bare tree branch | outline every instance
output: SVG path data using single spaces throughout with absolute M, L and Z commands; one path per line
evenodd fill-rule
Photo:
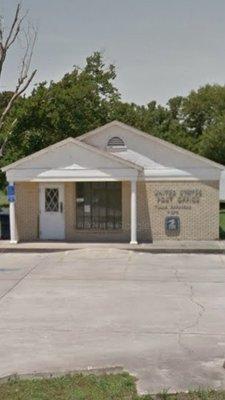
M 17 99 L 23 94 L 30 84 L 34 77 L 37 71 L 36 69 L 31 73 L 29 74 L 30 67 L 37 36 L 37 30 L 33 29 L 32 35 L 29 26 L 28 30 L 24 32 L 25 43 L 26 43 L 24 54 L 22 58 L 21 66 L 17 83 L 16 87 L 11 97 L 2 113 L 0 115 L 0 131 L 4 124 L 6 118 L 13 106 Z M 5 41 L 4 40 L 3 27 L 0 19 L 0 78 L 2 74 L 2 69 L 9 49 L 14 43 L 18 36 L 21 31 L 22 24 L 25 17 L 26 17 L 27 13 L 20 18 L 21 8 L 20 2 L 18 3 L 13 21 L 11 25 L 10 29 Z M 9 138 L 12 134 L 12 130 L 6 137 L 2 145 L 0 145 L 0 156 L 2 156 L 4 150 Z M 10 127 L 13 128 L 14 124 Z
M 5 118 L 7 114 L 8 114 L 17 98 L 26 90 L 31 82 L 37 71 L 38 70 L 34 70 L 26 81 L 26 82 L 23 87 L 24 80 L 28 77 L 25 77 L 19 78 L 17 86 L 15 91 L 8 103 L 6 107 L 0 116 L 0 129 L 1 129 L 4 123 Z
M 8 49 L 15 40 L 19 33 L 20 29 L 20 22 L 18 22 L 20 10 L 21 7 L 19 2 L 19 4 L 17 6 L 16 12 L 10 29 L 7 37 L 5 43 L 3 41 L 3 28 L 1 25 L 0 39 L 1 37 L 0 50 L 0 76 L 1 74 L 3 65 L 5 60 L 6 54 Z
M 20 28 L 20 24 L 18 23 L 19 15 L 21 7 L 20 2 L 17 6 L 16 11 L 13 22 L 12 23 L 11 27 L 6 40 L 4 48 L 5 47 L 7 49 L 9 45 L 15 36 L 16 34 L 17 36 L 19 32 L 18 31 Z

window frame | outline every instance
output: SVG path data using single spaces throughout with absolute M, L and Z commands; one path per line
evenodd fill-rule
M 45 212 L 49 212 L 54 213 L 59 212 L 59 189 L 56 187 L 48 187 L 47 189 L 46 187 L 44 193 L 45 199 L 44 198 L 45 203 Z
M 115 182 L 106 181 L 102 182 L 76 182 L 76 229 L 80 231 L 84 230 L 93 231 L 118 231 L 122 230 L 122 182 Z

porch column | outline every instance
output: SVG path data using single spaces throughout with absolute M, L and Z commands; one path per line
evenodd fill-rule
M 10 202 L 9 204 L 9 208 L 10 226 L 10 243 L 13 244 L 17 243 L 17 238 L 16 221 L 15 203 L 16 202 Z M 13 185 L 13 182 L 10 182 L 10 185 Z
M 131 239 L 130 244 L 137 244 L 137 182 L 136 180 L 132 180 L 131 183 Z

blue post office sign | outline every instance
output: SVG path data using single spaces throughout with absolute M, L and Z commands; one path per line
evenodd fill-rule
M 175 236 L 179 235 L 180 231 L 180 218 L 177 216 L 169 216 L 165 218 L 165 230 L 167 235 L 170 236 Z
M 7 197 L 9 202 L 15 202 L 15 187 L 14 185 L 10 185 L 10 183 L 7 187 Z

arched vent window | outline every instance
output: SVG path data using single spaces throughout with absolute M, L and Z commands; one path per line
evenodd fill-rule
M 119 150 L 117 151 L 126 150 L 126 146 L 124 140 L 116 135 L 108 140 L 107 147 L 110 150 L 114 151 Z

